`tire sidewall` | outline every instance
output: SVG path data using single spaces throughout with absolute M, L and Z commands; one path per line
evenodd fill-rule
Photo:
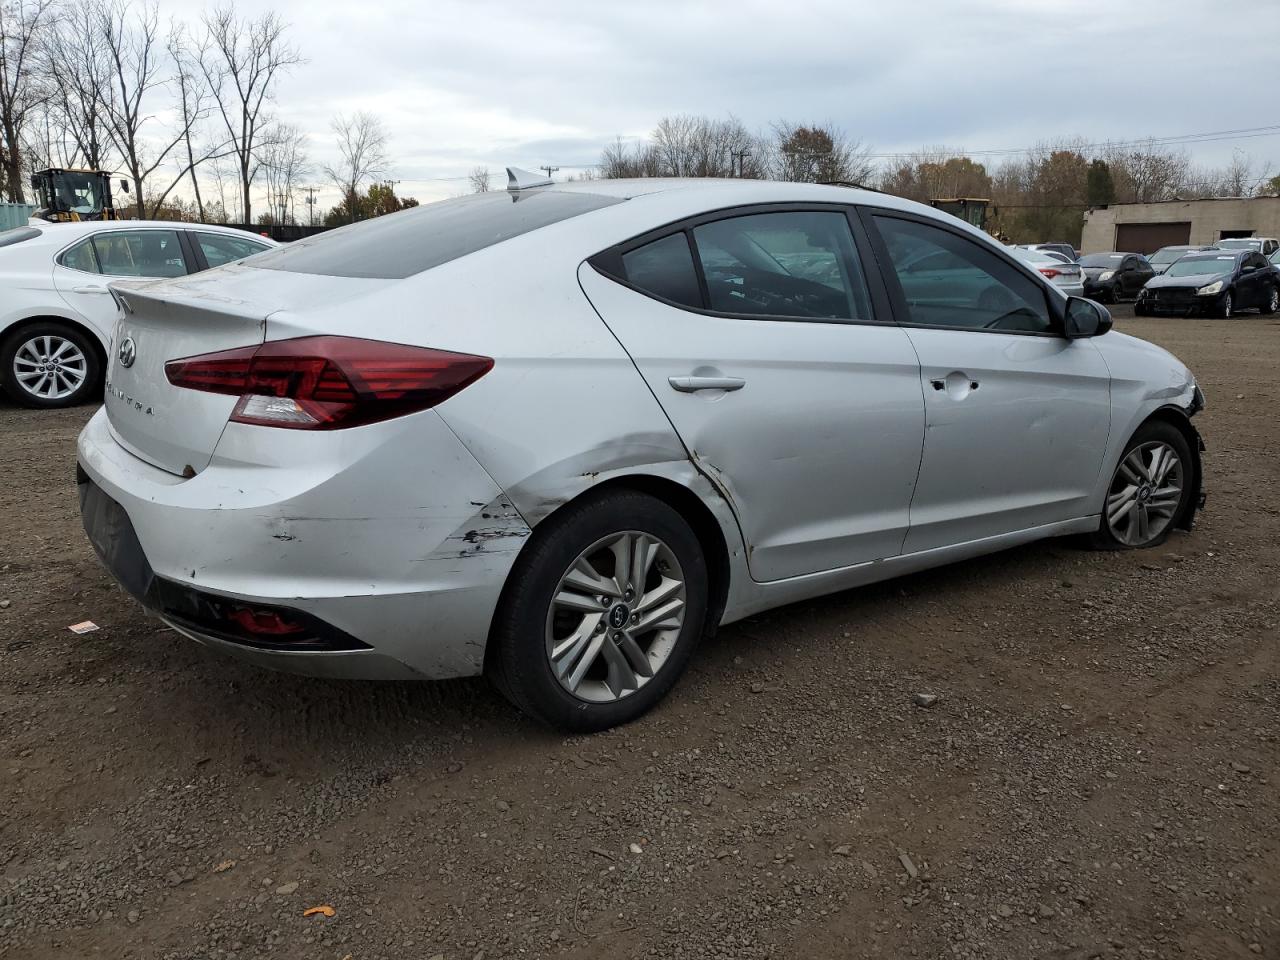
M 91 336 L 72 326 L 54 322 L 40 322 L 11 332 L 0 341 L 0 385 L 12 401 L 22 406 L 37 409 L 56 409 L 74 406 L 85 402 L 97 394 L 102 381 L 102 364 L 96 344 Z M 49 400 L 33 396 L 18 383 L 13 364 L 16 351 L 32 338 L 45 335 L 60 337 L 75 344 L 86 357 L 86 378 L 77 390 L 65 398 Z
M 1132 550 L 1153 548 L 1162 544 L 1176 527 L 1188 508 L 1190 499 L 1194 495 L 1195 479 L 1195 463 L 1189 442 L 1183 433 L 1171 424 L 1158 420 L 1145 423 L 1136 431 L 1125 446 L 1113 469 L 1104 492 L 1099 527 L 1094 539 L 1098 546 L 1115 550 Z M 1165 442 L 1176 450 L 1181 460 L 1184 480 L 1183 490 L 1172 520 L 1159 536 L 1145 544 L 1131 545 L 1123 543 L 1114 536 L 1107 522 L 1106 502 L 1121 464 L 1135 447 L 1155 440 Z
M 536 531 L 511 572 L 496 614 L 490 643 L 496 644 L 492 672 L 498 672 L 497 685 L 519 708 L 556 728 L 573 732 L 593 732 L 626 723 L 648 711 L 666 695 L 687 666 L 707 625 L 708 577 L 702 547 L 693 531 L 675 510 L 661 501 L 637 491 L 620 490 L 603 493 L 550 518 Z M 545 649 L 545 626 L 552 596 L 561 578 L 584 549 L 601 539 L 630 529 L 652 534 L 665 542 L 679 561 L 685 580 L 685 620 L 673 650 L 655 675 L 642 688 L 612 703 L 593 703 L 577 698 L 563 688 L 555 677 Z

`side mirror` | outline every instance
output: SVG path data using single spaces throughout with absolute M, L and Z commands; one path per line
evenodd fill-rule
M 1069 339 L 1079 339 L 1103 335 L 1112 328 L 1113 320 L 1108 310 L 1094 301 L 1079 297 L 1069 297 L 1064 318 L 1064 335 Z

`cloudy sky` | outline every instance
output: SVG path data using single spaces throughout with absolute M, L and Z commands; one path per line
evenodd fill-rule
M 1206 0 L 1159 0 L 1139 5 L 1089 0 L 914 0 L 907 2 L 760 0 L 605 0 L 345 2 L 334 0 L 236 0 L 246 15 L 273 8 L 292 25 L 291 37 L 307 60 L 278 85 L 278 116 L 308 131 L 310 156 L 323 162 L 334 155 L 328 121 L 335 114 L 367 109 L 385 120 L 401 192 L 432 200 L 466 190 L 460 179 L 473 167 L 560 165 L 562 175 L 598 159 L 601 147 L 615 138 L 643 136 L 666 113 L 733 114 L 755 129 L 781 118 L 803 122 L 830 122 L 882 155 L 939 143 L 975 151 L 1028 147 L 1039 140 L 1077 133 L 1097 141 L 1257 128 L 1280 120 L 1262 86 L 1212 82 L 1225 73 L 1261 78 L 1275 65 L 1276 31 L 1245 26 L 1266 4 L 1253 6 L 1243 19 Z M 1191 144 L 1196 162 L 1220 165 L 1242 148 L 1261 161 L 1280 158 L 1280 135 Z M 161 13 L 196 22 L 204 5 L 197 0 L 167 0 Z

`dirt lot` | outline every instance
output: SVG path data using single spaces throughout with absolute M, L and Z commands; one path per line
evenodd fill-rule
M 1193 366 L 1205 390 L 1209 507 L 1197 529 L 1150 553 L 1092 554 L 1061 540 L 777 611 L 722 631 L 664 707 L 632 727 L 589 738 L 562 739 L 517 716 L 480 681 L 404 686 L 324 682 L 263 673 L 209 653 L 144 617 L 99 569 L 80 530 L 74 486 L 74 438 L 89 409 L 49 416 L 0 407 L 0 894 L 0 957 L 343 958 L 917 957 L 1027 958 L 1280 956 L 1280 415 L 1280 321 L 1250 317 L 1228 322 L 1120 319 L 1120 328 L 1167 345 Z M 79 638 L 66 626 L 87 618 L 103 629 Z M 931 709 L 913 705 L 917 691 L 940 696 Z M 323 903 L 336 915 L 302 917 Z

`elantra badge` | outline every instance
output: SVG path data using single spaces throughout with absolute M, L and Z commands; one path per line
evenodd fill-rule
M 131 367 L 134 363 L 136 358 L 136 344 L 132 337 L 127 337 L 121 344 L 118 354 L 118 358 L 122 367 L 127 368 Z

